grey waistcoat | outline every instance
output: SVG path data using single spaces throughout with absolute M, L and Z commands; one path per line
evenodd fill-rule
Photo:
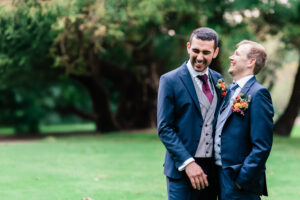
M 217 97 L 214 85 L 211 81 L 211 76 L 210 79 L 211 84 L 212 88 L 213 98 L 212 104 L 210 104 L 207 98 L 197 84 L 194 78 L 192 78 L 197 95 L 199 102 L 203 119 L 204 120 L 200 139 L 199 142 L 198 147 L 195 154 L 195 157 L 202 158 L 212 157 L 213 155 L 213 135 L 212 137 L 213 131 L 213 123 L 217 102 Z

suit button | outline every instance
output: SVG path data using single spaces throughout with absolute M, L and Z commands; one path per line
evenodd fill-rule
M 197 144 L 200 140 L 198 139 L 196 140 Z
M 202 124 L 201 123 L 200 128 L 202 128 Z

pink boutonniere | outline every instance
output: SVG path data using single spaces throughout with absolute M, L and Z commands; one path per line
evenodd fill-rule
M 219 79 L 216 85 L 217 88 L 220 89 L 222 97 L 225 97 L 227 91 L 227 87 L 223 79 Z
M 231 111 L 232 112 L 234 113 L 235 112 L 243 116 L 244 116 L 245 111 L 248 109 L 248 105 L 251 100 L 251 95 L 248 95 L 248 97 L 245 97 L 245 95 L 241 93 L 241 94 L 238 95 L 235 99 L 232 104 Z

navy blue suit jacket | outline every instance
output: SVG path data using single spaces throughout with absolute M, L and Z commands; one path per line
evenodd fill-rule
M 165 157 L 164 170 L 165 175 L 171 178 L 178 178 L 182 177 L 183 173 L 178 171 L 178 167 L 182 165 L 186 159 L 194 156 L 197 149 L 203 124 L 203 120 L 199 103 L 192 79 L 185 62 L 182 66 L 161 76 L 158 94 L 157 114 L 158 126 L 158 133 L 161 140 L 167 149 Z M 215 86 L 217 83 L 218 79 L 222 78 L 221 74 L 209 69 L 209 73 Z M 218 97 L 217 110 L 220 105 L 221 95 L 220 91 L 216 88 L 216 93 Z M 217 123 L 215 119 L 213 123 Z
M 249 104 L 244 116 L 237 113 L 229 112 L 222 131 L 221 140 L 221 155 L 223 168 L 228 168 L 232 170 L 232 177 L 235 182 L 240 185 L 243 189 L 248 190 L 260 195 L 267 195 L 266 181 L 265 176 L 265 164 L 271 149 L 273 137 L 273 107 L 270 94 L 266 88 L 265 88 L 257 82 L 255 77 L 253 77 L 245 84 L 240 93 L 247 95 L 245 96 L 251 95 L 251 101 Z

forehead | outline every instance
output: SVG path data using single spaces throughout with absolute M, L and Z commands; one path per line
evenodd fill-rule
M 251 46 L 252 45 L 247 44 L 243 44 L 241 45 L 237 48 L 236 52 L 240 53 L 244 55 L 246 55 L 250 52 Z
M 214 40 L 202 40 L 195 37 L 194 37 L 191 42 L 191 48 L 195 48 L 202 49 L 212 50 L 213 52 L 214 48 Z

